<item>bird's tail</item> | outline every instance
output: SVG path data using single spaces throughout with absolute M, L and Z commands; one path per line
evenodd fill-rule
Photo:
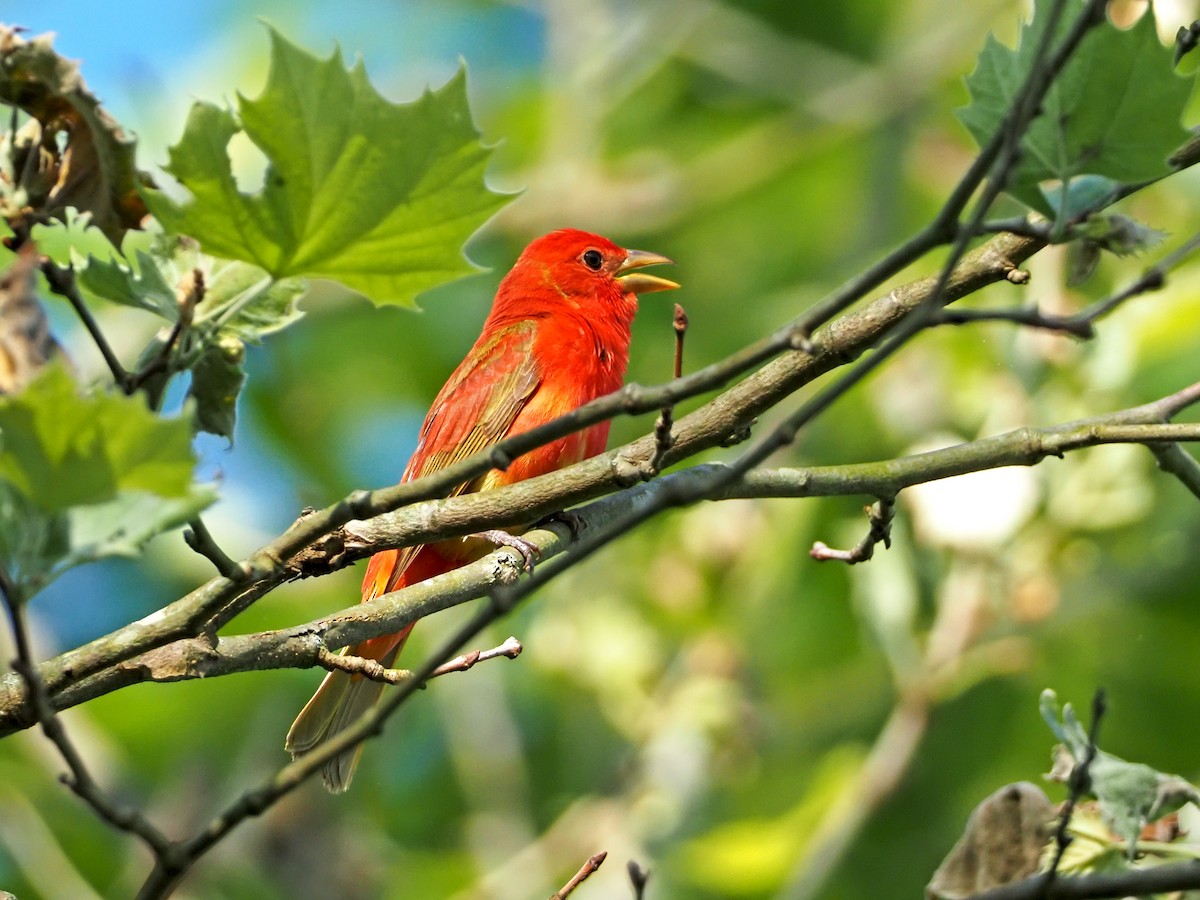
M 340 671 L 331 671 L 294 721 L 285 739 L 285 748 L 295 758 L 312 751 L 348 727 L 378 702 L 385 683 Z M 348 790 L 364 746 L 361 742 L 357 747 L 332 758 L 323 767 L 322 775 L 326 788 L 335 794 Z M 402 648 L 413 626 L 409 625 L 401 633 L 367 641 L 349 649 L 351 655 L 374 659 L 389 669 Z

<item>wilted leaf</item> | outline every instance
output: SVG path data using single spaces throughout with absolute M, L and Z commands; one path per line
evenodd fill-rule
M 195 422 L 198 429 L 232 440 L 236 419 L 236 400 L 245 381 L 245 346 L 240 339 L 230 334 L 207 346 L 202 356 L 192 369 L 189 396 L 195 400 Z
M 25 41 L 12 27 L 0 26 L 0 102 L 23 109 L 31 118 L 19 138 L 10 135 L 10 141 L 18 141 L 18 157 L 36 154 L 40 158 L 32 165 L 17 165 L 14 174 L 31 174 L 13 185 L 25 205 L 45 215 L 63 216 L 69 207 L 90 213 L 96 226 L 118 245 L 126 229 L 136 228 L 147 210 L 136 189 L 145 177 L 135 168 L 135 139 L 126 137 L 119 126 L 101 107 L 98 100 L 87 90 L 76 64 L 55 54 L 50 34 Z
M 1088 769 L 1090 792 L 1097 798 L 1103 818 L 1112 831 L 1125 840 L 1130 859 L 1136 854 L 1138 837 L 1145 825 L 1180 808 L 1186 801 L 1200 802 L 1200 791 L 1179 776 L 1161 773 L 1144 764 L 1128 762 L 1098 749 Z M 1070 704 L 1063 704 L 1061 724 L 1058 720 L 1056 696 L 1052 690 L 1042 692 L 1040 707 L 1043 718 L 1064 745 L 1056 754 L 1056 763 L 1050 777 L 1064 782 L 1069 780 L 1072 768 L 1086 757 L 1089 741 Z M 1070 756 L 1071 764 L 1066 764 L 1066 754 Z
M 16 258 L 9 270 L 0 277 L 0 395 L 21 391 L 51 360 L 61 355 L 61 349 L 50 332 L 46 315 L 35 293 L 37 266 L 37 256 L 32 247 L 27 246 Z
M 207 103 L 194 104 L 182 139 L 171 149 L 168 169 L 193 196 L 181 205 L 159 192 L 146 193 L 152 211 L 169 230 L 195 237 L 210 254 L 255 263 L 277 278 L 300 275 L 333 278 L 379 302 L 409 305 L 420 291 L 473 271 L 460 249 L 467 237 L 508 199 L 487 190 L 482 176 L 490 151 L 480 143 L 468 109 L 464 73 L 410 104 L 392 104 L 371 87 L 361 61 L 347 71 L 338 52 L 323 61 L 290 44 L 272 29 L 271 65 L 266 88 L 256 100 L 238 96 L 237 114 Z M 250 195 L 238 191 L 226 145 L 241 129 L 269 160 L 263 189 Z
M 1055 809 L 1041 789 L 1027 781 L 1004 786 L 987 797 L 972 811 L 963 834 L 937 870 L 926 890 L 926 896 L 932 900 L 958 900 L 1026 877 L 1037 871 L 1043 846 L 1052 834 Z
M 1020 158 L 1008 184 L 1008 191 L 1023 202 L 1053 218 L 1056 210 L 1080 206 L 1077 198 L 1069 197 L 1074 180 L 1087 174 L 1111 181 L 1089 183 L 1087 195 L 1108 190 L 1114 183 L 1143 181 L 1169 173 L 1168 156 L 1189 137 L 1179 120 L 1192 87 L 1190 81 L 1174 74 L 1171 51 L 1158 41 L 1152 6 L 1133 27 L 1123 32 L 1107 20 L 1091 30 L 1045 97 L 1041 113 L 1031 124 L 1022 141 Z M 982 146 L 996 132 L 1031 67 L 1036 48 L 1047 25 L 1053 0 L 1035 0 L 1033 18 L 1024 25 L 1016 50 L 1006 48 L 990 35 L 968 80 L 972 103 L 958 112 L 962 122 Z M 1070 2 L 1060 18 L 1055 44 L 1062 40 L 1082 5 Z

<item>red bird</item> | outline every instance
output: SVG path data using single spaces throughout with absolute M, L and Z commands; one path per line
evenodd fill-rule
M 424 421 L 416 449 L 401 479 L 405 482 L 436 472 L 512 435 L 528 431 L 622 386 L 638 294 L 676 288 L 677 283 L 633 270 L 673 261 L 661 255 L 622 248 L 601 236 L 565 228 L 532 241 L 502 281 L 479 339 L 440 391 Z M 330 672 L 290 728 L 284 747 L 295 756 L 309 752 L 351 724 L 380 698 L 384 684 L 341 672 Z M 369 561 L 362 588 L 363 601 L 454 569 L 487 552 L 481 541 L 456 539 L 434 544 L 379 552 Z M 610 426 L 605 421 L 520 456 L 504 471 L 494 470 L 455 489 L 454 494 L 492 489 L 556 470 L 604 451 Z M 412 628 L 411 624 L 400 632 L 354 645 L 348 652 L 391 667 Z M 348 789 L 361 753 L 362 745 L 327 762 L 322 775 L 331 793 Z

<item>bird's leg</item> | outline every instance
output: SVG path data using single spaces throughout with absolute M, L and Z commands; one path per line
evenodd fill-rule
M 467 535 L 467 537 L 481 539 L 500 547 L 507 547 L 516 551 L 522 557 L 522 569 L 527 573 L 532 573 L 535 560 L 540 558 L 541 552 L 537 546 L 524 538 L 499 529 L 492 529 Z

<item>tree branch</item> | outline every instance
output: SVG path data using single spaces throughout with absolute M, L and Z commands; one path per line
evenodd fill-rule
M 747 368 L 784 351 L 798 338 L 795 323 L 721 361 L 680 379 L 651 388 L 630 385 L 539 428 L 507 439 L 492 449 L 427 478 L 371 492 L 356 491 L 326 509 L 299 520 L 284 533 L 238 565 L 238 578 L 215 578 L 148 618 L 130 624 L 41 665 L 41 674 L 52 694 L 101 670 L 178 639 L 194 637 L 211 624 L 215 627 L 300 572 L 289 566 L 295 554 L 351 521 L 369 518 L 446 493 L 456 484 L 544 443 L 614 415 L 643 413 L 720 385 Z M 929 295 L 935 279 L 925 278 L 899 287 L 860 310 L 834 321 L 813 338 L 810 352 L 786 352 L 705 405 L 675 422 L 672 445 L 663 462 L 666 466 L 727 442 L 731 436 L 748 430 L 755 418 L 821 375 L 857 357 Z M 522 483 L 545 492 L 529 507 L 535 514 L 521 521 L 523 511 L 499 510 L 489 524 L 497 526 L 520 524 L 642 480 L 656 448 L 652 434 L 602 456 L 589 459 L 557 473 Z M 949 280 L 943 299 L 948 303 L 1003 278 L 1042 246 L 1031 239 L 1000 235 L 964 257 Z M 0 683 L 0 734 L 5 726 L 3 710 L 11 709 L 19 685 Z M 214 618 L 228 608 L 233 612 L 222 618 Z
M 59 777 L 102 821 L 143 840 L 157 860 L 169 851 L 169 840 L 135 808 L 118 806 L 100 787 L 90 773 L 81 755 L 69 737 L 51 704 L 34 662 L 24 615 L 23 601 L 16 585 L 5 568 L 0 564 L 0 597 L 8 614 L 17 655 L 12 668 L 24 682 L 34 717 L 48 740 L 52 743 L 67 766 L 68 773 Z
M 490 591 L 516 585 L 521 575 L 521 562 L 515 551 L 503 549 L 467 566 L 306 623 L 270 632 L 181 640 L 113 666 L 60 692 L 52 698 L 56 708 L 67 708 L 135 683 L 174 681 L 280 668 L 306 668 L 322 665 L 322 652 L 390 633 L 432 613 L 477 599 Z M 913 485 L 1005 466 L 1030 466 L 1079 449 L 1113 443 L 1145 443 L 1157 446 L 1177 440 L 1200 441 L 1200 423 L 1160 424 L 1152 420 L 1180 410 L 1200 396 L 1200 383 L 1150 404 L 1048 428 L 1023 428 L 960 445 L 886 461 L 810 468 L 754 469 L 709 495 L 712 500 L 734 499 L 803 498 L 823 496 L 894 496 Z M 359 524 L 360 543 L 341 552 L 341 560 L 355 559 L 385 549 L 432 541 L 477 531 L 480 522 L 542 494 L 533 479 L 509 487 L 408 508 L 391 517 Z M 611 527 L 664 491 L 688 491 L 722 481 L 730 466 L 713 462 L 688 468 L 575 509 L 586 536 Z M 532 577 L 541 580 L 554 558 L 570 545 L 573 559 L 578 549 L 567 526 L 555 522 L 524 535 L 540 552 L 542 561 Z M 0 692 L 0 736 L 30 725 L 20 704 L 20 691 Z M 541 477 L 552 480 L 567 471 Z
M 1059 877 L 1047 885 L 1044 873 L 972 896 L 968 900 L 1098 900 L 1131 896 L 1141 897 L 1200 888 L 1200 862 L 1191 861 L 1143 868 L 1070 877 Z

